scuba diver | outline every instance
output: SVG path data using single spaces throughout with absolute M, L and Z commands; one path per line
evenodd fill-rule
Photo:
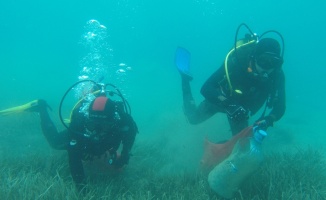
M 61 112 L 62 104 L 68 92 L 74 87 L 84 81 L 81 81 L 71 86 L 62 99 L 59 111 L 61 121 L 67 129 L 59 132 L 50 117 L 48 111 L 49 106 L 44 99 L 36 100 L 22 106 L 1 111 L 0 114 L 8 114 L 20 111 L 38 112 L 40 116 L 42 132 L 51 147 L 57 150 L 65 150 L 68 152 L 70 172 L 78 190 L 82 190 L 85 185 L 85 177 L 83 161 L 91 160 L 96 156 L 107 156 L 109 165 L 116 169 L 120 169 L 127 165 L 130 157 L 130 152 L 134 143 L 136 135 L 138 131 L 137 125 L 131 116 L 130 106 L 118 89 L 109 92 L 110 96 L 118 95 L 122 100 L 116 100 L 112 97 L 107 97 L 105 89 L 107 85 L 114 86 L 110 84 L 102 85 L 95 83 L 95 87 L 99 87 L 100 89 L 80 99 L 72 110 L 69 125 L 63 120 Z M 122 143 L 121 152 L 119 148 Z
M 190 82 L 192 77 L 189 73 L 189 64 L 190 54 L 186 49 L 179 47 L 176 52 L 175 63 L 182 79 L 182 85 L 184 112 L 190 124 L 197 124 L 206 120 L 219 112 L 226 113 L 230 126 L 233 135 L 235 135 L 248 126 L 248 119 L 262 108 L 265 102 L 265 108 L 260 118 L 256 121 L 254 125 L 265 131 L 283 116 L 286 108 L 285 101 L 285 76 L 282 69 L 284 49 L 284 44 L 283 37 L 276 31 L 267 31 L 259 37 L 251 31 L 246 24 L 241 24 L 238 28 L 236 34 L 234 47 L 227 55 L 221 67 L 210 76 L 203 85 L 201 89 L 201 93 L 205 98 L 197 108 L 191 92 Z M 239 30 L 243 25 L 251 32 L 244 39 L 238 40 L 238 34 Z M 268 33 L 275 33 L 281 38 L 282 44 L 282 50 L 279 42 L 272 38 L 262 37 Z M 269 115 L 265 115 L 267 109 L 270 109 Z

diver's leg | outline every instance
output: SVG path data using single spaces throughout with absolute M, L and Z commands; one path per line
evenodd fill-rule
M 219 108 L 205 100 L 197 107 L 194 98 L 193 98 L 189 80 L 187 77 L 181 76 L 182 78 L 182 88 L 183 98 L 184 112 L 190 124 L 198 124 L 206 120 L 212 116 L 217 112 L 219 111 Z
M 47 110 L 48 105 L 47 104 L 44 100 L 38 100 L 38 105 L 36 105 L 33 109 L 33 111 L 39 112 L 40 117 L 41 121 L 41 125 L 42 131 L 44 135 L 51 147 L 55 149 L 60 150 L 66 149 L 66 147 L 69 141 L 69 138 L 68 131 L 65 131 L 58 133 L 57 129 L 51 119 Z
M 244 120 L 237 122 L 234 121 L 229 118 L 228 119 L 230 125 L 231 131 L 233 136 L 237 134 L 243 130 L 244 128 L 248 127 L 248 120 Z
M 191 87 L 190 86 L 190 82 L 185 76 L 181 75 L 182 81 L 182 87 L 183 101 L 184 113 L 188 119 L 191 119 L 192 119 L 195 114 L 196 110 L 196 104 L 194 99 L 192 95 Z M 188 120 L 190 121 L 192 120 Z
M 220 107 L 217 106 L 211 103 L 206 100 L 205 100 L 201 102 L 198 107 L 197 106 L 192 114 L 193 115 L 188 115 L 187 117 L 190 123 L 193 124 L 198 124 L 208 119 L 214 115 L 218 112 L 222 112 L 220 108 Z

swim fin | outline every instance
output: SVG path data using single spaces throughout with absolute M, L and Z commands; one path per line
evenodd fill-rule
M 190 81 L 194 78 L 190 75 L 190 52 L 184 48 L 180 47 L 178 47 L 175 54 L 175 64 L 178 70 L 182 77 L 183 78 L 185 78 Z
M 26 103 L 26 104 L 15 107 L 10 108 L 0 111 L 0 115 L 4 115 L 3 116 L 7 115 L 20 113 L 26 111 L 32 111 L 30 112 L 36 111 L 35 109 L 41 104 L 39 103 L 43 103 L 43 101 L 41 100 L 33 100 L 33 101 Z M 46 105 L 47 107 L 47 104 Z

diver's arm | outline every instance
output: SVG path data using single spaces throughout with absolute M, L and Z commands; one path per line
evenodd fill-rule
M 69 166 L 71 174 L 72 177 L 78 189 L 82 189 L 84 187 L 85 183 L 85 177 L 84 170 L 82 162 L 82 153 L 80 149 L 78 147 L 78 142 L 76 145 L 72 146 L 68 149 L 69 162 Z
M 79 112 L 79 107 L 77 107 L 73 112 L 69 126 L 68 134 L 71 138 L 69 140 L 68 148 L 67 148 L 69 160 L 69 166 L 71 174 L 72 177 L 75 183 L 78 190 L 82 190 L 85 186 L 86 183 L 84 169 L 82 161 L 83 155 L 83 151 L 85 147 L 83 139 L 84 139 L 84 135 L 83 134 L 85 131 L 85 118 L 83 114 Z
M 279 74 L 278 81 L 277 79 L 276 86 L 276 95 L 273 103 L 273 107 L 270 113 L 269 114 L 270 118 L 274 121 L 273 122 L 277 121 L 284 115 L 286 108 L 286 103 L 285 84 L 285 77 L 283 72 L 282 70 Z
M 122 128 L 121 132 L 122 136 L 122 145 L 123 145 L 120 158 L 117 161 L 116 165 L 117 167 L 121 167 L 129 162 L 130 152 L 134 143 L 137 132 L 138 134 L 138 129 L 136 124 L 130 115 L 126 115 L 126 117 L 125 119 L 127 123 L 126 124 L 124 127 L 120 127 Z

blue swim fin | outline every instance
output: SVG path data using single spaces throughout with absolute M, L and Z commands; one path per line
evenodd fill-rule
M 186 79 L 191 80 L 193 79 L 191 75 L 190 74 L 190 56 L 191 56 L 189 51 L 184 48 L 180 47 L 178 47 L 175 54 L 175 64 L 178 70 L 182 77 L 183 78 L 188 78 Z

